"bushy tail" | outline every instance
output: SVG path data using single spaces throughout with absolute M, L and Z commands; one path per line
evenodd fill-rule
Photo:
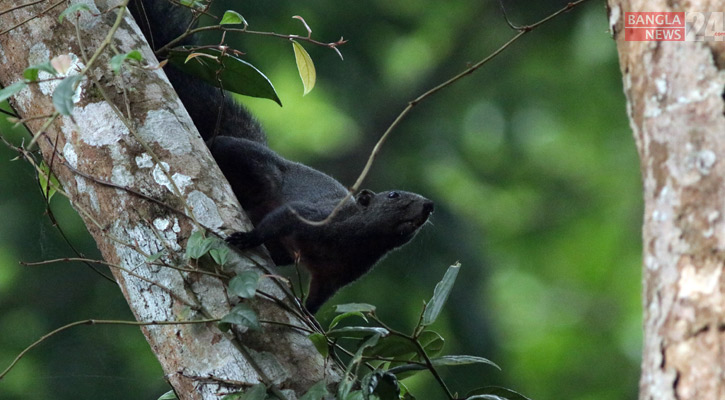
M 225 93 L 194 76 L 185 73 L 171 66 L 166 66 L 165 72 L 204 140 L 210 140 L 216 135 L 242 138 L 266 144 L 266 137 L 256 120 L 239 104 L 233 100 L 230 93 Z M 174 4 L 168 0 L 130 0 L 129 9 L 149 42 L 156 50 L 183 34 L 192 22 L 192 15 L 190 9 Z M 184 44 L 190 44 L 194 40 L 187 40 Z

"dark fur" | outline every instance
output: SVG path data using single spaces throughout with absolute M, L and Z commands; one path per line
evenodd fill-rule
M 420 195 L 399 191 L 379 193 L 363 190 L 354 198 L 348 199 L 330 222 L 320 226 L 308 224 L 298 217 L 313 221 L 324 220 L 348 193 L 347 189 L 332 177 L 307 166 L 284 159 L 266 146 L 265 134 L 245 109 L 226 96 L 222 99 L 219 91 L 198 79 L 167 67 L 167 75 L 203 137 L 207 139 L 214 157 L 255 226 L 251 232 L 236 232 L 229 237 L 229 242 L 243 249 L 266 245 L 276 263 L 282 265 L 300 261 L 311 274 L 310 292 L 305 306 L 313 313 L 341 287 L 359 278 L 389 251 L 410 241 L 432 212 L 434 203 Z M 138 11 L 142 0 L 132 0 L 132 12 L 146 33 L 152 30 L 154 45 L 158 48 L 183 32 L 191 21 L 190 13 L 163 0 L 143 0 L 143 6 L 147 19 Z M 218 136 L 213 138 L 219 108 L 223 113 Z

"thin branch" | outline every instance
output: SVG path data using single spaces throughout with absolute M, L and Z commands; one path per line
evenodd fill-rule
M 407 105 L 386 130 L 375 145 L 361 173 L 347 195 L 342 199 L 328 216 L 320 221 L 312 221 L 305 218 L 300 215 L 294 210 L 290 208 L 297 218 L 310 225 L 319 226 L 329 223 L 337 214 L 348 200 L 358 191 L 369 172 L 382 147 L 392 132 L 414 107 L 431 96 L 477 70 L 497 56 L 527 33 L 561 14 L 570 10 L 588 0 L 580 0 L 568 3 L 565 7 L 541 20 L 533 24 L 522 27 L 518 29 L 518 33 L 486 57 L 458 74 L 418 96 Z
M 7 113 L 9 114 L 7 115 L 11 115 L 16 119 L 8 118 L 8 121 L 14 124 L 25 124 L 30 121 L 41 119 L 50 118 L 54 115 L 50 114 L 42 115 L 32 117 L 22 118 L 22 119 L 18 116 L 5 111 L 6 110 L 0 110 L 0 112 Z
M 418 340 L 413 339 L 413 342 L 416 346 L 420 355 L 423 357 L 428 368 L 434 377 L 439 383 L 451 400 L 454 398 L 451 393 L 449 389 L 440 375 L 427 354 L 424 348 Z
M 47 130 L 50 126 L 60 115 L 59 111 L 55 111 L 42 126 L 38 133 L 34 134 L 31 131 L 32 138 L 28 146 L 26 147 L 31 148 L 39 136 L 45 134 Z
M 47 177 L 46 172 L 42 170 L 36 161 L 31 155 L 29 151 L 21 147 L 15 146 L 9 142 L 0 134 L 0 140 L 11 149 L 19 153 L 22 158 L 29 162 L 36 171 L 38 173 L 39 179 L 43 179 Z M 104 231 L 107 229 L 102 225 L 86 210 L 74 203 L 76 210 L 96 226 L 100 230 Z M 70 200 L 72 204 L 72 198 L 62 187 L 51 180 L 48 181 L 54 190 Z
M 196 324 L 210 323 L 219 321 L 219 319 L 187 320 L 187 321 L 136 321 L 109 320 L 104 320 L 88 319 L 70 323 L 54 330 L 46 334 L 19 353 L 13 361 L 0 375 L 0 380 L 2 380 L 24 355 L 37 346 L 49 338 L 61 332 L 79 325 L 123 325 L 138 326 L 161 325 L 173 325 Z
M 192 219 L 185 212 L 165 203 L 162 201 L 145 194 L 135 189 L 98 178 L 81 171 L 70 165 L 64 157 L 58 152 L 58 158 L 62 165 L 70 171 L 99 185 L 121 190 L 125 191 L 148 201 L 154 203 L 180 215 L 187 218 Z M 208 228 L 202 226 L 203 228 L 208 229 Z
M 359 190 L 382 146 L 385 142 L 394 128 L 396 128 L 404 117 L 417 105 L 441 90 L 451 85 L 466 76 L 471 74 L 496 57 L 525 34 L 529 32 L 559 15 L 588 0 L 579 0 L 577 1 L 568 3 L 565 7 L 543 19 L 531 25 L 525 26 L 519 29 L 517 34 L 506 42 L 491 54 L 453 77 L 425 92 L 410 102 L 387 129 L 376 144 L 362 172 L 351 189 L 353 193 Z
M 19 120 L 20 116 L 11 111 L 0 109 L 0 113 L 4 114 L 9 116 L 8 121 L 9 121 L 12 123 L 20 123 L 21 120 Z M 11 121 L 11 117 L 12 118 L 16 119 Z
M 20 262 L 21 265 L 30 266 L 46 265 L 52 263 L 68 261 L 92 262 L 100 264 L 123 271 L 129 275 L 156 286 L 170 294 L 172 297 L 188 306 L 195 311 L 199 311 L 199 306 L 188 301 L 175 293 L 168 287 L 153 280 L 137 274 L 129 269 L 109 262 L 98 260 L 91 260 L 83 258 L 60 258 L 62 259 L 57 259 L 34 262 Z
M 3 10 L 0 10 L 0 16 L 4 15 L 5 14 L 22 8 L 27 7 L 44 2 L 45 0 L 38 0 L 33 2 L 19 5 Z
M 266 320 L 260 319 L 259 322 L 271 325 L 275 325 L 287 327 L 293 330 L 297 330 L 303 332 L 301 333 L 308 334 L 315 333 L 315 331 L 304 327 L 288 323 L 278 321 Z
M 513 24 L 510 20 L 508 16 L 504 5 L 503 0 L 499 0 L 499 5 L 504 19 L 509 27 L 514 30 L 519 31 L 521 28 Z
M 281 34 L 273 32 L 255 31 L 244 28 L 233 28 L 222 25 L 209 25 L 188 30 L 184 33 L 171 41 L 156 51 L 156 55 L 163 55 L 170 49 L 181 42 L 188 37 L 196 33 L 211 30 L 219 30 L 225 32 L 234 32 L 264 36 L 281 38 L 291 40 L 293 39 L 306 42 L 320 46 L 333 49 L 339 54 L 338 46 L 345 44 L 348 41 L 341 37 L 337 42 L 322 42 L 309 37 L 292 34 Z
M 58 2 L 41 11 L 41 12 L 23 21 L 1 32 L 0 31 L 0 35 L 6 34 L 7 33 L 19 27 L 32 20 L 41 16 L 52 9 L 66 2 L 66 0 L 59 0 Z
M 449 399 L 456 399 L 440 375 L 427 354 L 424 348 L 416 338 L 391 328 L 388 326 L 373 313 L 369 313 L 370 317 L 383 327 L 388 330 L 391 335 L 397 336 L 411 341 L 416 347 L 420 356 L 424 358 L 424 365 L 429 369 L 436 380 L 446 393 Z

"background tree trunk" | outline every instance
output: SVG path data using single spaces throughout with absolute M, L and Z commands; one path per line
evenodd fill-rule
M 675 11 L 722 12 L 725 8 L 724 0 L 682 2 L 635 0 L 608 0 L 610 24 L 617 43 L 629 118 L 640 157 L 644 189 L 645 210 L 643 231 L 644 261 L 644 348 L 640 386 L 640 400 L 690 399 L 695 400 L 722 399 L 725 394 L 725 245 L 725 81 L 725 42 L 628 42 L 624 40 L 624 12 L 639 11 Z
M 227 295 L 225 282 L 217 277 L 148 264 L 147 257 L 165 251 L 160 260 L 171 265 L 183 264 L 185 243 L 191 232 L 202 227 L 217 234 L 250 226 L 240 220 L 240 206 L 164 75 L 159 69 L 124 68 L 121 75 L 114 75 L 107 64 L 113 53 L 106 47 L 87 74 L 80 86 L 80 97 L 71 116 L 60 116 L 40 135 L 45 118 L 26 122 L 35 136 L 44 158 L 53 170 L 96 241 L 106 261 L 134 272 L 111 269 L 138 321 L 180 321 L 223 317 L 237 300 Z M 239 332 L 231 336 L 218 330 L 215 323 L 184 325 L 152 325 L 141 328 L 178 395 L 184 399 L 210 399 L 261 382 L 301 394 L 312 384 L 326 378 L 333 380 L 338 376 L 305 337 L 310 327 L 272 301 L 257 299 L 251 303 L 262 320 L 300 326 L 300 330 L 263 323 L 263 333 Z M 75 61 L 71 76 L 85 66 L 102 43 L 121 9 L 126 14 L 110 43 L 121 53 L 139 49 L 148 64 L 158 63 L 133 20 L 117 0 L 84 1 L 92 11 L 82 11 L 79 18 L 69 14 L 60 24 L 57 19 L 67 2 L 44 2 L 0 15 L 0 32 L 28 20 L 28 22 L 0 35 L 0 84 L 5 87 L 21 79 L 24 68 L 66 53 Z M 10 102 L 23 119 L 54 113 L 51 95 L 59 80 L 29 85 Z M 263 253 L 249 253 L 247 258 L 236 257 L 232 265 L 238 271 L 260 264 L 269 268 L 270 261 Z M 270 279 L 263 279 L 259 289 L 282 299 L 282 290 Z M 3 11 L 29 2 L 21 0 L 3 1 Z

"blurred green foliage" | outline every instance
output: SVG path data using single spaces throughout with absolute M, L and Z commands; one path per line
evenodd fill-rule
M 463 267 L 445 310 L 433 327 L 447 338 L 445 353 L 481 355 L 502 366 L 502 373 L 483 367 L 442 369 L 450 387 L 462 394 L 478 386 L 505 385 L 535 399 L 617 400 L 636 397 L 641 341 L 640 314 L 641 195 L 637 158 L 627 121 L 614 42 L 609 36 L 603 3 L 591 1 L 527 35 L 479 71 L 415 107 L 388 141 L 364 186 L 376 191 L 394 188 L 418 192 L 437 202 L 433 220 L 411 244 L 387 257 L 370 274 L 338 293 L 332 303 L 359 302 L 375 303 L 381 318 L 402 331 L 414 326 L 422 304 L 448 266 L 459 259 Z M 273 81 L 285 107 L 281 108 L 269 100 L 242 99 L 266 127 L 271 147 L 290 158 L 314 165 L 352 186 L 377 138 L 410 100 L 488 54 L 513 35 L 495 2 L 384 0 L 341 4 L 328 0 L 303 3 L 286 0 L 271 5 L 265 2 L 232 3 L 254 29 L 305 35 L 304 27 L 290 16 L 303 15 L 318 40 L 335 41 L 342 35 L 350 42 L 342 47 L 344 62 L 331 50 L 302 43 L 315 61 L 318 74 L 317 87 L 304 98 L 290 43 L 283 40 L 246 36 L 232 38 L 236 47 Z M 0 207 L 4 217 L 0 229 L 0 370 L 4 368 L 23 348 L 47 332 L 69 322 L 87 318 L 133 318 L 118 289 L 80 264 L 68 263 L 22 268 L 17 262 L 75 256 L 50 222 L 32 169 L 4 146 L 0 146 Z M 56 336 L 29 353 L 0 384 L 1 399 L 154 399 L 166 391 L 162 372 L 138 329 L 127 327 L 79 327 Z M 61 196 L 55 195 L 50 208 L 72 244 L 88 257 L 99 257 L 79 218 Z M 533 23 L 567 3 L 503 1 L 515 24 Z M 405 382 L 420 399 L 440 399 L 443 395 L 426 373 Z M 1 134 L 19 144 L 22 135 L 1 124 Z M 329 322 L 333 311 L 328 304 L 317 316 Z

